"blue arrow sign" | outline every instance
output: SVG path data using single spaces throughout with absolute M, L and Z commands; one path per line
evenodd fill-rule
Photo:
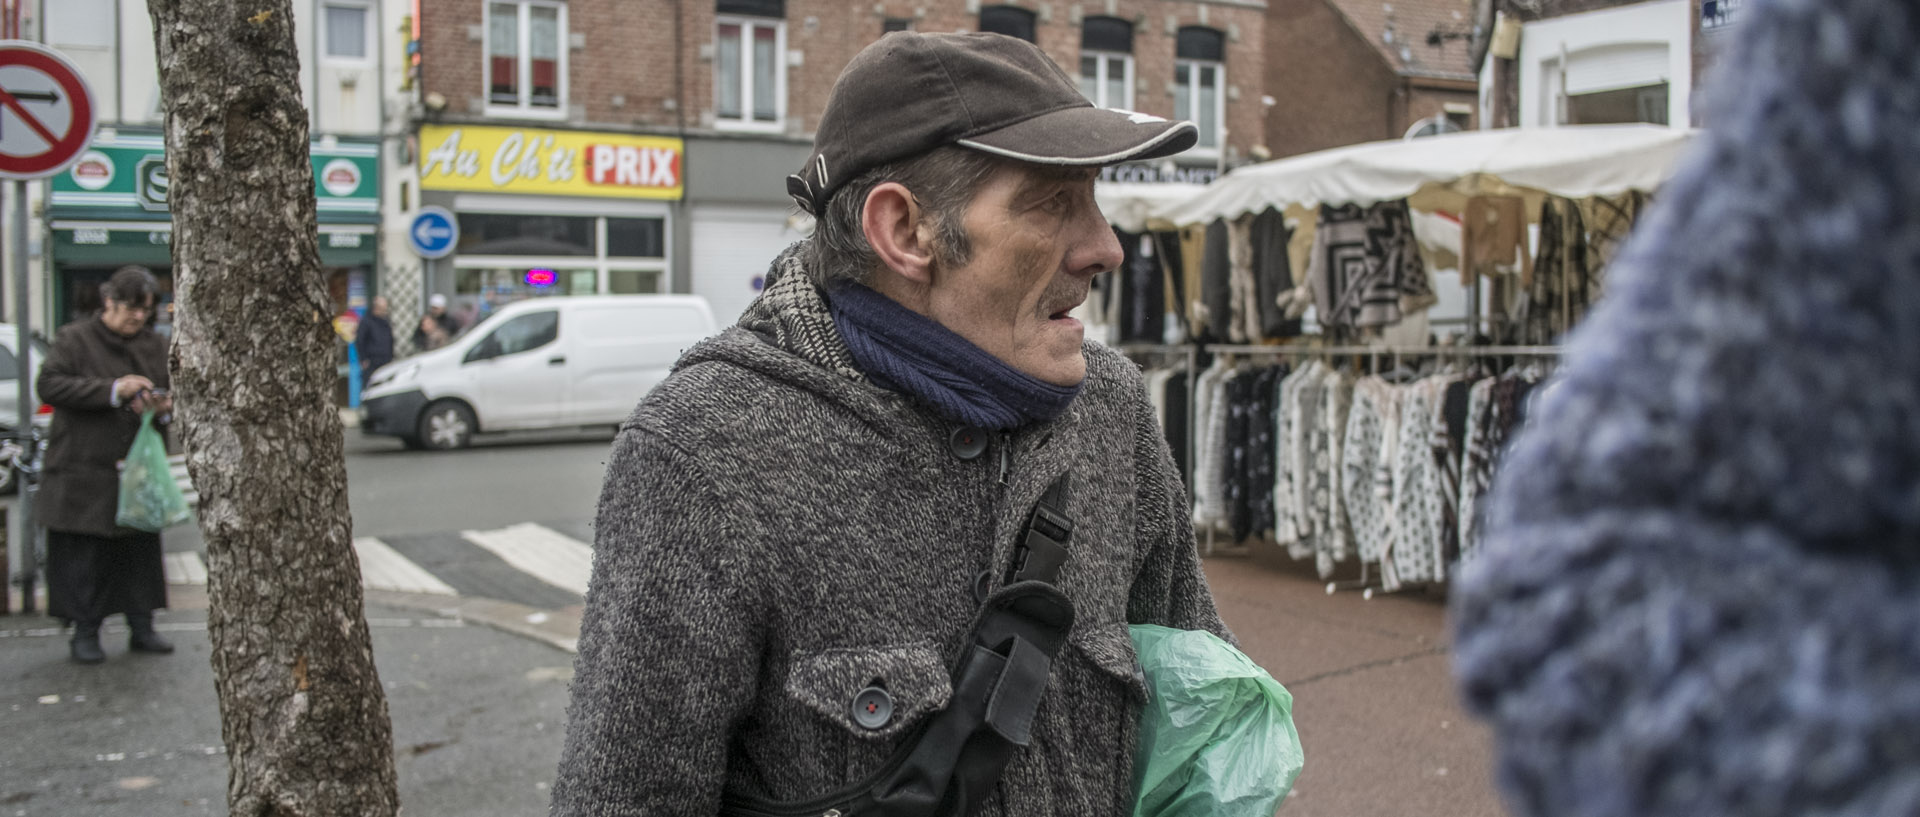
M 426 259 L 438 259 L 451 253 L 458 241 L 459 229 L 454 215 L 444 208 L 436 206 L 423 206 L 410 224 L 407 233 L 410 246 L 416 254 Z

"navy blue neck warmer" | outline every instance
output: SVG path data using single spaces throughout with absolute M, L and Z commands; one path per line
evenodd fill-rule
M 991 430 L 1005 430 L 1049 420 L 1062 414 L 1078 394 L 1082 384 L 1066 387 L 1052 385 L 1015 369 L 940 324 L 860 284 L 842 284 L 828 292 L 829 307 L 835 323 L 859 369 L 881 387 L 915 396 L 949 421 Z

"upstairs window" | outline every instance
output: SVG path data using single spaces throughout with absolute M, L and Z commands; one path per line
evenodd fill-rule
M 1211 28 L 1188 26 L 1179 28 L 1176 45 L 1175 82 L 1175 117 L 1194 121 L 1199 128 L 1199 138 L 1195 148 L 1204 151 L 1219 150 L 1224 129 L 1224 70 L 1225 38 L 1222 32 Z
M 1087 17 L 1083 24 L 1079 81 L 1082 92 L 1096 107 L 1133 110 L 1134 63 L 1132 53 L 1133 26 L 1127 21 L 1112 17 Z
M 784 0 L 722 0 L 717 6 L 714 66 L 717 124 L 722 127 L 745 129 L 776 130 L 781 129 L 785 111 L 785 76 L 781 56 L 784 52 Z
M 489 2 L 488 11 L 485 73 L 488 92 L 488 113 L 563 115 L 565 98 L 566 10 L 564 4 L 539 0 L 519 0 L 508 2 Z
M 981 8 L 979 31 L 1003 34 L 1030 42 L 1036 42 L 1036 16 L 1034 12 L 1013 6 L 996 6 Z
M 368 31 L 369 7 L 358 3 L 330 2 L 323 6 L 323 16 L 325 32 L 325 55 L 329 60 L 344 62 L 363 62 L 369 60 Z

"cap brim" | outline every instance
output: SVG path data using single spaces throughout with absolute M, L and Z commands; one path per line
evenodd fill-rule
M 1026 162 L 1055 165 L 1095 166 L 1170 156 L 1192 148 L 1198 140 L 1198 127 L 1187 121 L 1173 121 L 1147 115 L 1088 106 L 1067 108 L 1046 113 L 991 132 L 956 141 L 960 146 Z

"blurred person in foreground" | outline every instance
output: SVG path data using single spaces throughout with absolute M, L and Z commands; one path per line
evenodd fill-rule
M 156 411 L 156 426 L 170 414 L 167 342 L 150 327 L 160 288 L 154 275 L 144 267 L 128 266 L 117 269 L 103 288 L 103 311 L 60 328 L 36 380 L 38 399 L 54 408 L 43 475 L 36 502 L 37 520 L 47 528 L 47 577 L 50 614 L 73 625 L 69 656 L 78 663 L 93 664 L 106 660 L 98 635 L 104 618 L 122 613 L 131 629 L 130 651 L 168 654 L 175 648 L 153 629 L 153 611 L 167 606 L 160 535 L 121 527 L 115 523 L 119 486 L 119 465 L 131 447 L 144 410 Z
M 1013 749 L 1004 768 L 963 795 L 971 813 L 994 815 L 1119 815 L 1129 813 L 1138 708 L 1146 694 L 1126 628 L 1130 621 L 1226 634 L 1198 563 L 1186 497 L 1135 365 L 1094 341 L 1067 315 L 1123 254 L 1092 196 L 1101 165 L 1174 154 L 1195 143 L 1193 124 L 1095 108 L 1036 46 L 1003 35 L 893 33 L 856 55 L 833 89 L 809 160 L 787 187 L 818 223 L 815 234 L 774 259 L 765 291 L 735 327 L 693 348 L 621 429 L 602 495 L 567 738 L 552 799 L 554 815 L 843 814 L 795 802 L 863 787 L 899 751 L 988 700 L 954 684 L 949 673 L 1003 661 L 1009 672 L 1034 666 L 1032 649 L 983 658 L 972 640 L 974 625 L 1014 599 L 1038 604 L 1046 597 L 1013 561 L 1043 503 L 1073 523 L 1054 585 L 1072 605 L 1071 628 L 1050 663 L 1037 663 L 1040 692 L 993 697 L 1019 715 L 995 723 Z M 924 778 L 888 796 L 961 799 L 947 778 Z
M 1500 784 L 1514 813 L 1531 817 L 1762 817 L 1920 814 L 1920 219 L 1920 3 L 1873 0 L 1760 0 L 1742 6 L 1733 48 L 1712 79 L 1702 134 L 1609 275 L 1610 294 L 1570 342 L 1564 369 L 1516 441 L 1495 491 L 1484 558 L 1468 565 L 1454 598 L 1455 670 L 1470 708 L 1491 722 L 1498 740 Z

